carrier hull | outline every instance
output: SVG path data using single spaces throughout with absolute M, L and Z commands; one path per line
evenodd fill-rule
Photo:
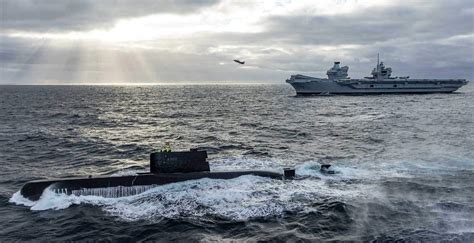
M 468 82 L 463 79 L 447 79 L 443 80 L 427 79 L 394 79 L 380 80 L 358 79 L 335 80 L 316 78 L 300 75 L 294 75 L 286 81 L 295 89 L 297 95 L 347 94 L 351 95 L 366 94 L 397 94 L 404 93 L 408 94 L 419 93 L 450 93 L 455 91 Z

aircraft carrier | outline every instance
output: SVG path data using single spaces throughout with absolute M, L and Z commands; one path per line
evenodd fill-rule
M 377 65 L 372 72 L 372 77 L 366 77 L 362 79 L 351 79 L 348 75 L 348 66 L 341 67 L 339 62 L 335 62 L 333 67 L 327 71 L 328 78 L 318 78 L 298 74 L 291 77 L 285 81 L 294 87 L 296 91 L 297 95 L 321 95 L 344 94 L 350 94 L 354 95 L 361 94 L 375 94 L 398 93 L 448 93 L 453 92 L 469 82 L 464 79 L 410 79 L 409 76 L 403 77 L 391 77 L 392 69 L 389 67 L 385 67 L 384 63 L 377 60 Z

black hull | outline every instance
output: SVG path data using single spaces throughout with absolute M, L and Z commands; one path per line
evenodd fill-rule
M 45 189 L 49 187 L 53 190 L 69 194 L 82 189 L 86 189 L 116 187 L 122 186 L 123 187 L 143 186 L 152 185 L 161 185 L 178 182 L 205 178 L 216 179 L 231 179 L 246 175 L 252 175 L 266 177 L 276 179 L 283 179 L 283 175 L 278 173 L 266 171 L 236 171 L 232 172 L 203 172 L 181 173 L 165 173 L 157 174 L 149 173 L 130 176 L 104 177 L 74 178 L 48 180 L 42 180 L 32 181 L 25 184 L 20 191 L 22 196 L 31 200 L 35 201 L 39 199 Z

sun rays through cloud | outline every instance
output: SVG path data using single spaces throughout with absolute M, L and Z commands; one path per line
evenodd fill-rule
M 351 65 L 352 76 L 366 76 L 378 52 L 395 68 L 412 76 L 473 78 L 474 50 L 473 3 L 467 0 L 437 1 L 418 0 L 409 2 L 338 0 L 316 1 L 234 1 L 226 0 L 193 1 L 191 5 L 186 1 L 141 1 L 116 3 L 112 1 L 78 1 L 74 3 L 58 1 L 45 2 L 3 0 L 0 58 L 2 65 L 2 83 L 66 84 L 73 83 L 156 83 L 179 82 L 281 82 L 290 74 L 297 72 L 321 76 L 335 59 Z M 237 66 L 231 61 L 236 58 L 246 60 L 245 66 Z M 422 60 L 434 60 L 434 65 L 426 64 Z

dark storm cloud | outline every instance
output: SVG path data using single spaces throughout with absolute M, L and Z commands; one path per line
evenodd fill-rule
M 408 38 L 429 41 L 433 39 L 474 32 L 474 1 L 466 0 L 455 0 L 453 1 L 437 1 L 421 2 L 411 5 L 376 7 L 369 8 L 349 14 L 341 15 L 310 15 L 304 14 L 300 15 L 278 16 L 271 17 L 262 23 L 271 35 L 287 43 L 302 44 L 319 44 L 323 45 L 338 44 L 365 44 L 402 38 Z
M 0 60 L 2 67 L 1 83 L 40 83 L 44 80 L 60 83 L 103 82 L 212 81 L 230 80 L 247 81 L 269 81 L 281 83 L 290 75 L 298 73 L 323 77 L 334 60 L 350 66 L 349 73 L 353 79 L 369 75 L 379 53 L 387 65 L 392 67 L 394 76 L 410 76 L 414 78 L 463 78 L 474 79 L 474 0 L 454 0 L 449 1 L 412 1 L 410 6 L 406 3 L 360 9 L 345 14 L 327 15 L 306 12 L 261 18 L 257 24 L 263 31 L 256 33 L 234 32 L 201 32 L 185 38 L 168 36 L 169 40 L 148 40 L 139 42 L 147 49 L 109 45 L 98 45 L 92 41 L 23 38 L 1 35 Z M 160 11 L 186 14 L 215 3 L 208 1 L 187 5 L 161 1 L 162 7 L 138 8 L 130 9 L 134 0 L 118 7 L 120 1 L 104 1 L 113 7 L 108 8 L 102 1 L 81 1 L 79 5 L 75 1 L 53 2 L 63 4 L 55 5 L 50 1 L 45 1 L 49 7 L 41 5 L 38 13 L 22 8 L 14 14 L 10 13 L 4 16 L 16 15 L 18 20 L 2 23 L 10 29 L 37 32 L 41 30 L 65 31 L 95 28 L 113 24 L 117 19 L 144 15 Z M 247 62 L 240 67 L 231 61 L 236 58 L 241 58 Z M 24 24 L 20 20 L 22 15 L 26 16 Z M 170 44 L 160 46 L 165 41 Z M 57 27 L 53 23 L 62 23 Z
M 454 0 L 452 1 L 414 1 L 408 4 L 372 7 L 346 14 L 326 15 L 314 14 L 310 15 L 306 13 L 289 15 L 273 16 L 262 20 L 260 24 L 266 28 L 264 32 L 253 34 L 244 33 L 224 34 L 215 34 L 206 38 L 214 45 L 236 45 L 235 52 L 231 53 L 237 55 L 244 50 L 257 56 L 253 61 L 257 66 L 280 70 L 323 75 L 333 61 L 341 61 L 350 67 L 350 73 L 355 77 L 368 76 L 378 53 L 394 68 L 394 75 L 408 75 L 419 78 L 463 78 L 474 79 L 474 2 L 469 0 Z M 286 52 L 268 49 L 272 46 L 283 48 Z M 333 47 L 331 51 L 319 51 L 319 47 Z
M 118 19 L 144 16 L 156 13 L 174 13 L 183 14 L 195 12 L 202 8 L 216 4 L 219 0 L 136 0 L 132 1 L 124 0 L 75 0 L 71 1 L 63 0 L 1 0 L 1 20 L 2 30 L 19 31 L 30 31 L 34 32 L 45 31 L 51 32 L 70 31 L 78 31 L 99 28 L 106 28 L 112 26 Z

